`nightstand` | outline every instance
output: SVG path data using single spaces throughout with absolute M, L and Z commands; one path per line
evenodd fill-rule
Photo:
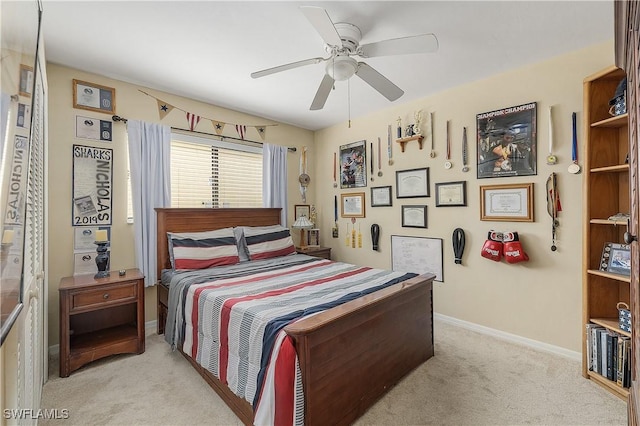
M 327 247 L 306 247 L 302 248 L 297 246 L 296 251 L 299 253 L 330 260 L 331 252 L 331 248 Z
M 108 277 L 95 279 L 92 275 L 82 275 L 62 278 L 59 286 L 60 306 L 60 377 L 68 377 L 70 373 L 93 361 L 110 355 L 126 353 L 143 353 L 145 349 L 144 318 L 144 277 L 138 269 L 127 269 L 125 275 L 120 276 L 118 271 L 112 271 Z

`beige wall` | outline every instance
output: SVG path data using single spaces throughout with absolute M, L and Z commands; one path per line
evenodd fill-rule
M 409 103 L 399 103 L 370 115 L 353 119 L 349 129 L 345 123 L 316 132 L 316 173 L 314 182 L 321 218 L 321 243 L 332 247 L 332 256 L 342 261 L 386 268 L 391 268 L 390 235 L 402 235 L 444 238 L 444 282 L 434 285 L 434 308 L 437 313 L 575 351 L 581 351 L 582 320 L 581 257 L 582 227 L 582 175 L 571 175 L 566 171 L 571 159 L 571 112 L 578 112 L 578 123 L 582 120 L 582 82 L 585 77 L 613 63 L 613 43 L 605 43 L 526 67 L 461 86 Z M 475 114 L 537 101 L 538 113 L 538 176 L 484 179 L 476 179 L 476 168 L 473 163 L 468 174 L 461 171 L 462 128 L 466 126 L 469 135 L 471 163 L 475 157 Z M 378 136 L 383 140 L 383 176 L 354 191 L 332 188 L 332 160 L 340 145 L 364 139 L 377 145 Z M 479 185 L 534 182 L 534 223 L 480 221 Z M 393 199 L 393 207 L 370 208 L 370 186 L 392 185 L 395 198 L 395 171 L 426 166 L 430 168 L 431 197 L 418 199 Z M 388 125 L 396 126 L 396 118 L 400 115 L 404 124 L 413 123 L 413 112 L 421 108 L 426 116 L 435 111 L 435 149 L 438 155 L 434 160 L 429 157 L 430 139 L 426 138 L 423 151 L 413 141 L 402 154 L 397 143 L 393 148 L 394 166 L 387 166 L 386 146 Z M 366 218 L 357 220 L 363 234 L 364 248 L 354 250 L 343 245 L 347 220 L 339 219 L 340 239 L 331 238 L 334 195 L 363 190 L 366 194 Z M 493 262 L 480 256 L 480 250 L 490 229 L 518 232 L 531 261 L 514 265 Z M 546 210 L 545 184 L 550 172 L 557 172 L 563 210 L 559 215 L 558 252 L 551 252 L 551 221 Z M 467 180 L 468 207 L 435 208 L 434 183 Z M 428 229 L 401 228 L 400 205 L 428 204 Z M 545 160 L 548 149 L 548 108 L 554 106 L 555 152 L 559 159 L 559 165 L 548 166 Z M 466 246 L 462 265 L 454 265 L 451 236 L 456 227 L 464 228 L 466 235 Z M 444 170 L 447 119 L 452 122 L 452 169 Z M 369 228 L 373 222 L 381 226 L 380 252 L 372 251 Z M 579 124 L 578 139 L 582 143 L 582 132 Z
M 443 238 L 444 242 L 444 282 L 434 286 L 434 306 L 437 313 L 575 351 L 581 351 L 582 320 L 581 265 L 582 175 L 567 174 L 571 156 L 571 113 L 575 111 L 582 121 L 582 78 L 613 64 L 613 43 L 604 43 L 550 60 L 445 91 L 417 101 L 401 103 L 367 116 L 353 119 L 350 128 L 344 123 L 314 133 L 283 124 L 268 129 L 267 142 L 290 146 L 309 146 L 311 184 L 307 201 L 317 203 L 322 245 L 332 247 L 332 257 L 340 261 L 386 268 L 391 268 L 390 234 Z M 117 114 L 127 118 L 158 122 L 155 100 L 137 92 L 141 88 L 172 104 L 203 116 L 230 122 L 265 123 L 263 119 L 67 68 L 49 63 L 49 233 L 49 326 L 50 344 L 58 343 L 58 285 L 60 278 L 73 273 L 73 229 L 71 225 L 71 147 L 74 143 L 114 148 L 114 213 L 112 247 L 112 269 L 134 267 L 132 226 L 126 223 L 126 132 L 123 124 L 114 124 L 114 140 L 112 144 L 96 143 L 74 138 L 74 122 L 76 114 L 105 119 L 109 116 L 72 108 L 71 79 L 76 78 L 116 88 Z M 477 180 L 473 163 L 469 173 L 461 172 L 462 127 L 467 127 L 470 143 L 470 159 L 475 157 L 475 114 L 535 101 L 538 108 L 538 176 Z M 358 220 L 363 236 L 363 249 L 354 249 L 343 246 L 347 221 L 339 218 L 340 238 L 331 238 L 334 195 L 353 191 L 332 188 L 333 153 L 343 144 L 365 139 L 376 143 L 379 136 L 383 142 L 383 175 L 361 189 L 366 193 L 366 218 Z M 534 223 L 479 221 L 479 185 L 534 182 Z M 387 124 L 395 125 L 398 115 L 407 123 L 413 122 L 413 112 L 421 108 L 426 116 L 435 111 L 435 146 L 438 156 L 434 159 L 429 158 L 430 142 L 427 138 L 422 151 L 415 142 L 408 144 L 404 154 L 394 143 L 394 166 L 386 164 Z M 370 186 L 392 185 L 395 197 L 395 171 L 425 166 L 430 168 L 431 197 L 423 199 L 394 199 L 392 207 L 370 208 Z M 492 262 L 480 257 L 480 249 L 490 229 L 518 232 L 531 261 L 515 265 Z M 546 210 L 545 183 L 550 172 L 557 172 L 563 209 L 558 237 L 558 252 L 551 252 L 551 222 Z M 468 207 L 435 208 L 434 182 L 467 180 Z M 404 204 L 428 204 L 428 229 L 401 228 L 400 207 Z M 547 108 L 554 105 L 555 133 L 555 152 L 559 158 L 559 165 L 546 166 L 548 125 Z M 457 226 L 465 230 L 467 243 L 462 265 L 454 265 L 450 234 Z M 297 183 L 299 152 L 289 156 L 289 205 L 301 203 Z M 445 126 L 447 119 L 452 121 L 453 169 L 444 170 Z M 146 319 L 156 319 L 155 287 L 146 290 Z M 380 252 L 372 251 L 369 229 L 372 222 L 381 225 Z M 182 112 L 174 110 L 162 123 L 183 128 L 186 121 Z M 207 122 L 197 129 L 210 132 Z M 578 140 L 582 143 L 582 132 L 579 125 Z M 289 211 L 289 225 L 294 214 Z
M 49 88 L 49 173 L 48 177 L 49 207 L 48 227 L 49 231 L 49 318 L 49 345 L 59 343 L 59 309 L 58 286 L 61 278 L 73 274 L 73 229 L 71 225 L 72 175 L 72 144 L 112 148 L 114 153 L 113 170 L 113 217 L 111 247 L 111 270 L 135 267 L 133 243 L 133 226 L 126 222 L 127 195 L 126 126 L 121 123 L 114 123 L 113 142 L 107 143 L 75 138 L 75 115 L 106 119 L 111 119 L 110 115 L 72 108 L 72 80 L 77 79 L 116 88 L 116 113 L 122 117 L 159 123 L 156 100 L 137 91 L 141 89 L 177 107 L 204 117 L 231 123 L 260 124 L 272 124 L 272 121 L 164 93 L 49 63 L 47 67 Z M 313 159 L 313 132 L 284 124 L 267 128 L 266 141 L 273 144 L 298 147 L 307 146 L 309 153 Z M 293 205 L 301 203 L 297 180 L 301 148 L 295 153 L 288 153 L 289 199 L 290 208 L 288 225 L 292 223 Z M 145 291 L 145 309 L 147 322 L 156 319 L 156 290 L 153 286 Z M 185 113 L 175 109 L 161 123 L 174 127 L 187 128 Z M 206 132 L 214 132 L 210 121 L 202 120 L 196 130 Z M 226 126 L 223 135 L 237 137 L 234 127 Z M 252 128 L 247 131 L 246 139 L 261 140 Z M 314 188 L 308 188 L 307 200 L 310 204 L 314 199 Z M 309 172 L 313 177 L 314 165 L 309 164 Z

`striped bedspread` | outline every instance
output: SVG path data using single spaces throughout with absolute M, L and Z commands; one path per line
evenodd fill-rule
M 236 394 L 252 404 L 255 412 L 255 424 L 303 424 L 303 396 L 299 369 L 293 341 L 282 331 L 286 325 L 380 289 L 408 279 L 416 275 L 358 266 L 298 254 L 269 260 L 245 262 L 239 265 L 179 273 L 171 277 L 166 339 L 174 347 L 182 343 L 182 350 L 227 385 Z

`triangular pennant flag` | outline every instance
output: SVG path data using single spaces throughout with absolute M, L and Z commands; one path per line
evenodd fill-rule
M 258 133 L 263 141 L 265 140 L 266 132 L 266 127 L 264 126 L 255 126 L 256 129 Z
M 187 112 L 186 111 L 186 115 L 189 127 L 192 132 L 195 128 L 199 122 L 201 118 L 200 116 Z
M 216 134 L 220 135 L 221 134 L 222 134 L 225 124 L 224 122 L 214 121 L 216 120 L 211 120 L 213 124 Z
M 246 126 L 242 125 L 235 125 L 236 130 L 238 133 L 241 139 L 244 139 L 244 137 L 246 130 Z
M 171 105 L 159 99 L 157 99 L 158 108 L 159 116 L 161 120 L 165 118 L 166 115 L 170 112 L 171 112 L 174 107 Z

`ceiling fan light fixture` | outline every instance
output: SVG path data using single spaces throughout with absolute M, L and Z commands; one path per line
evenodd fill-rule
M 350 78 L 357 72 L 358 68 L 358 64 L 356 60 L 348 56 L 337 56 L 332 60 L 327 62 L 326 69 L 326 73 L 336 81 L 341 81 L 346 80 Z

